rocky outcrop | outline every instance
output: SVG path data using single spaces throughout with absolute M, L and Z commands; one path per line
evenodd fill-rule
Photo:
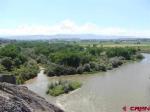
M 4 75 L 0 74 L 0 82 L 8 82 L 6 83 L 16 84 L 16 77 L 12 75 Z
M 0 112 L 65 112 L 52 104 L 48 103 L 45 99 L 39 96 L 33 92 L 29 90 L 28 89 L 28 88 L 24 86 L 20 86 L 6 83 L 0 83 Z

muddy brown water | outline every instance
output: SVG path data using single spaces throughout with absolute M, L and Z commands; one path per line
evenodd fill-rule
M 26 82 L 26 86 L 33 91 L 47 99 L 49 101 L 59 106 L 65 110 L 67 112 L 122 112 L 122 107 L 125 106 L 129 107 L 132 106 L 149 106 L 150 102 L 150 54 L 143 54 L 145 58 L 142 61 L 138 62 L 129 63 L 124 65 L 120 67 L 106 72 L 98 73 L 87 75 L 64 76 L 58 77 L 47 77 L 47 76 L 43 74 L 44 70 L 41 70 L 37 77 Z M 58 80 L 58 79 L 69 80 L 73 80 L 80 81 L 84 84 L 83 85 L 80 89 L 74 91 L 69 94 L 62 95 L 57 97 L 53 97 L 45 94 L 48 85 L 50 82 Z

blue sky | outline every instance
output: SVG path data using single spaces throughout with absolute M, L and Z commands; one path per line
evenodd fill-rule
M 150 0 L 0 0 L 0 35 L 13 35 L 36 34 L 48 34 L 71 33 L 89 33 L 104 34 L 113 35 L 138 35 L 149 36 L 150 26 Z

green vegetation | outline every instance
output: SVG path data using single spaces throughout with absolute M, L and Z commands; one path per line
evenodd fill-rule
M 144 58 L 142 54 L 138 54 L 137 53 L 136 58 L 140 60 Z
M 30 79 L 36 77 L 39 70 L 38 66 L 35 64 L 27 64 L 29 65 L 24 64 L 26 65 L 22 65 L 18 68 L 13 70 L 15 71 L 11 72 L 14 74 L 12 75 L 15 75 L 17 79 L 17 83 L 20 84 L 21 84 Z
M 48 87 L 48 89 L 46 93 L 51 95 L 54 96 L 58 96 L 65 93 L 69 93 L 69 92 L 74 90 L 80 88 L 82 84 L 78 82 L 72 81 L 74 82 L 70 81 L 62 81 L 60 80 L 54 83 L 51 83 Z
M 27 56 L 23 55 L 23 53 L 21 49 L 21 47 L 19 47 L 13 44 L 8 44 L 10 45 L 6 45 L 6 46 L 1 48 L 0 51 L 0 73 L 4 73 L 11 74 L 15 75 L 17 79 L 17 82 L 18 84 L 23 83 L 27 80 L 36 76 L 37 76 L 38 71 L 38 67 L 36 63 L 37 62 L 32 62 Z
M 39 70 L 38 66 L 40 65 L 44 67 L 45 67 L 45 73 L 49 76 L 71 75 L 78 74 L 88 73 L 91 72 L 91 73 L 101 71 L 107 71 L 107 70 L 115 68 L 121 65 L 129 60 L 134 60 L 141 59 L 144 57 L 139 53 L 145 49 L 149 47 L 144 47 L 139 43 L 134 44 L 134 46 L 127 44 L 122 44 L 119 42 L 106 42 L 64 42 L 58 41 L 51 43 L 53 42 L 43 41 L 18 41 L 11 43 L 7 44 L 2 47 L 0 47 L 0 73 L 12 74 L 16 76 L 18 84 L 23 83 L 27 80 L 32 79 L 30 78 L 36 77 Z M 112 47 L 108 47 L 108 45 L 114 46 Z
M 106 52 L 107 56 L 110 57 L 116 57 L 114 56 L 121 57 L 119 56 L 123 57 L 128 60 L 131 59 L 132 56 L 136 54 L 136 49 L 132 48 L 128 48 L 128 47 L 123 48 L 119 47 L 120 48 L 116 47 L 118 48 L 109 48 Z
M 119 66 L 125 62 L 129 60 L 133 60 L 140 59 L 137 55 L 138 50 L 134 48 L 130 47 L 120 47 L 108 48 L 92 46 L 93 47 L 85 46 L 87 47 L 82 47 L 78 45 L 73 45 L 68 46 L 65 47 L 65 49 L 61 49 L 53 53 L 49 53 L 51 54 L 47 57 L 51 60 L 51 63 L 47 64 L 45 73 L 49 75 L 47 76 L 55 76 L 66 75 L 81 74 L 86 72 L 105 71 Z

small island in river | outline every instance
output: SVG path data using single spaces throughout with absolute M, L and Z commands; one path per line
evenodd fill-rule
M 58 96 L 65 93 L 68 93 L 76 89 L 80 88 L 82 84 L 80 82 L 74 81 L 63 81 L 59 80 L 61 81 L 57 81 L 53 83 L 51 83 L 48 87 L 48 89 L 46 93 L 51 95 L 54 96 Z

